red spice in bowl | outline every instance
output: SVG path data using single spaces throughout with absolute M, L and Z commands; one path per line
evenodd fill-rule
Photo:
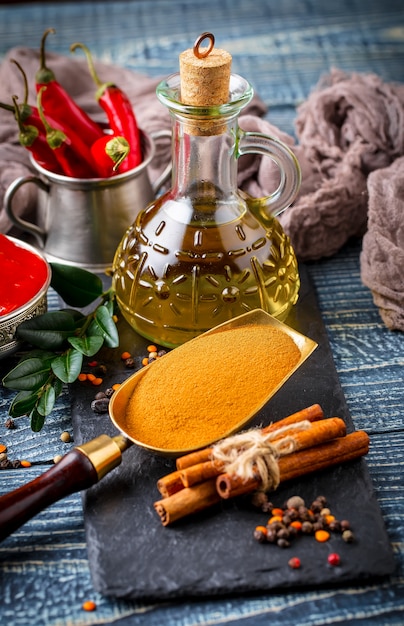
M 19 344 L 15 336 L 16 329 L 22 322 L 46 311 L 47 307 L 46 296 L 51 277 L 51 269 L 44 257 L 35 248 L 15 238 L 0 234 L 0 358 L 16 350 Z

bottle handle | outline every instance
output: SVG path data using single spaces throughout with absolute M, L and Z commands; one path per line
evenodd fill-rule
M 244 132 L 240 128 L 238 152 L 238 156 L 246 154 L 259 154 L 264 156 L 268 156 L 277 164 L 280 174 L 280 181 L 276 190 L 269 195 L 256 199 L 252 199 L 252 209 L 258 210 L 261 221 L 268 220 L 268 217 L 275 217 L 281 213 L 290 206 L 295 199 L 300 188 L 301 180 L 301 171 L 299 163 L 296 157 L 292 151 L 288 146 L 278 139 L 258 132 Z
M 171 159 L 165 168 L 158 178 L 152 183 L 152 190 L 156 196 L 163 186 L 169 179 L 171 175 L 172 171 L 172 164 Z M 165 138 L 172 139 L 172 134 L 171 130 L 165 129 L 149 133 L 154 142 L 155 141 L 161 138 Z
M 13 199 L 18 190 L 25 184 L 32 183 L 36 185 L 45 192 L 49 193 L 49 186 L 40 178 L 36 176 L 24 176 L 18 178 L 10 184 L 5 193 L 4 198 L 4 205 L 5 211 L 11 222 L 23 230 L 33 235 L 42 249 L 45 243 L 46 232 L 35 224 L 21 218 L 14 212 L 13 205 Z

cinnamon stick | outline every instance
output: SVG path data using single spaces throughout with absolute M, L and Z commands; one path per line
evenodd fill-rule
M 177 470 L 160 478 L 157 482 L 157 488 L 160 493 L 163 497 L 167 497 L 176 493 L 184 488 L 184 484 L 179 470 Z
M 346 426 L 344 421 L 339 418 L 329 418 L 313 423 L 309 429 L 302 431 L 294 432 L 291 428 L 290 432 L 286 431 L 279 436 L 280 438 L 290 435 L 294 439 L 295 451 L 304 449 L 315 446 L 338 437 L 343 437 L 346 433 Z M 212 478 L 221 474 L 224 468 L 224 464 L 216 460 L 209 460 L 183 469 L 179 473 L 180 479 L 182 480 L 184 487 L 190 487 L 205 480 Z M 278 440 L 274 438 L 274 443 Z
M 369 437 L 365 431 L 356 431 L 345 436 L 320 445 L 289 454 L 279 459 L 280 483 L 356 459 L 367 454 L 369 447 Z M 223 474 L 217 477 L 216 487 L 222 499 L 226 499 L 253 492 L 260 487 L 260 481 L 258 477 L 244 482 L 239 477 Z
M 208 508 L 221 500 L 221 498 L 216 488 L 216 478 L 199 484 L 191 488 L 185 488 L 178 492 L 168 497 L 154 503 L 154 507 L 160 518 L 163 525 L 166 526 L 188 515 L 196 513 Z
M 272 423 L 266 427 L 261 430 L 264 434 L 272 432 L 282 427 L 292 424 L 307 420 L 307 421 L 314 422 L 320 420 L 324 418 L 324 414 L 323 410 L 319 404 L 314 404 L 290 415 L 282 419 Z
M 265 433 L 272 432 L 284 426 L 306 420 L 312 422 L 323 419 L 324 415 L 322 408 L 319 404 L 314 404 L 271 424 L 261 430 Z M 176 460 L 176 465 L 178 471 L 194 465 L 208 461 L 211 459 L 212 448 L 210 447 L 184 455 Z

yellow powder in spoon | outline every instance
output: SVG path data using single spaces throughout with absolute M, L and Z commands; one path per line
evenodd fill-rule
M 136 386 L 127 406 L 125 429 L 128 435 L 142 443 L 167 450 L 181 450 L 200 447 L 224 436 L 246 418 L 259 410 L 269 395 L 291 371 L 300 359 L 301 352 L 291 337 L 280 329 L 265 325 L 252 324 L 201 336 L 198 340 L 183 344 L 152 364 Z

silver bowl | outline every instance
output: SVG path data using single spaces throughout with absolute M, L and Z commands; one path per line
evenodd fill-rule
M 47 312 L 47 291 L 49 287 L 51 279 L 51 269 L 49 264 L 43 255 L 36 249 L 32 246 L 20 240 L 13 237 L 7 236 L 8 239 L 43 260 L 47 268 L 47 275 L 44 283 L 35 295 L 23 305 L 7 314 L 0 317 L 0 360 L 6 357 L 17 351 L 21 346 L 22 342 L 17 338 L 16 333 L 18 327 L 22 322 Z

